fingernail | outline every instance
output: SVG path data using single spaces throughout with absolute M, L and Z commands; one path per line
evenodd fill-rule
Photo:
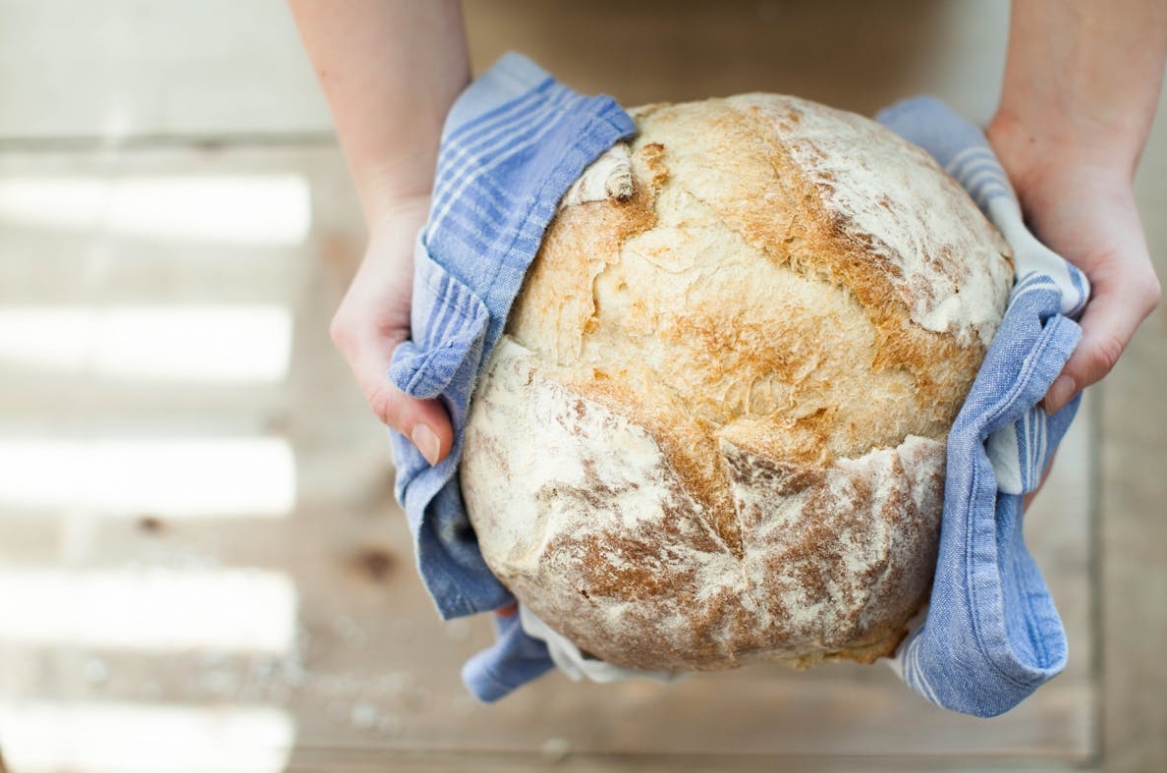
M 411 434 L 411 440 L 431 466 L 437 463 L 440 453 L 440 442 L 436 434 L 425 424 L 419 423 L 414 428 Z
M 1067 375 L 1060 375 L 1051 386 L 1047 393 L 1044 403 L 1046 412 L 1052 415 L 1058 411 L 1068 403 L 1075 391 L 1076 387 L 1074 379 Z

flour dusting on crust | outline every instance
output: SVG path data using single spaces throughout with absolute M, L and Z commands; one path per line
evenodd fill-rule
M 963 341 L 974 335 L 987 346 L 1000 318 L 998 288 L 1011 279 L 1011 265 L 997 257 L 1009 254 L 1008 245 L 954 180 L 942 173 L 930 155 L 864 117 L 789 97 L 778 100 L 766 95 L 740 95 L 726 101 L 741 110 L 757 110 L 770 121 L 845 232 L 872 252 L 889 260 L 889 274 L 911 309 L 912 320 L 930 331 L 951 333 Z

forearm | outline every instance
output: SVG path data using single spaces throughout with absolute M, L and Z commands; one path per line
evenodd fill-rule
M 469 80 L 470 72 L 459 0 L 289 0 L 289 4 L 333 115 L 336 131 L 367 221 L 371 226 L 384 212 L 405 201 L 427 196 L 431 190 L 442 125 L 451 105 Z
M 1080 389 L 1097 382 L 1111 371 L 1140 324 L 1158 303 L 1161 289 L 1150 258 L 1132 187 L 1134 172 L 1146 142 L 1159 97 L 1167 51 L 1167 0 L 1013 0 L 1007 60 L 1000 107 L 985 132 L 1015 189 L 1028 223 L 1046 244 L 1084 272 L 1091 282 L 1091 298 L 1079 320 L 1082 338 L 1042 402 L 1050 414 L 1062 409 Z
M 994 123 L 997 130 L 1019 132 L 1030 145 L 1070 145 L 1093 156 L 1097 162 L 1132 175 L 1146 141 L 1158 99 L 1167 49 L 1167 0 L 1014 0 L 1011 11 L 1009 44 L 1000 107 Z

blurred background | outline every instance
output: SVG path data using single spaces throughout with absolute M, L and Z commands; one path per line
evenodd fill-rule
M 591 771 L 1167 771 L 1167 539 L 1163 377 L 1167 370 L 1167 330 L 1162 309 L 1147 322 L 1110 379 L 1090 395 L 1043 495 L 1027 517 L 1027 536 L 1064 615 L 1071 646 L 1070 667 L 1021 707 L 996 720 L 973 720 L 926 705 L 882 667 L 838 666 L 801 674 L 760 667 L 675 684 L 576 685 L 552 674 L 493 707 L 478 705 L 460 686 L 459 668 L 492 635 L 487 618 L 440 623 L 415 574 L 404 518 L 394 503 L 387 442 L 327 339 L 327 323 L 363 251 L 363 226 L 318 88 L 287 11 L 279 0 L 0 0 L 0 754 L 12 772 L 128 773 L 377 770 Z M 902 96 L 935 93 L 978 121 L 990 117 L 997 97 L 1007 30 L 1007 0 L 772 0 L 717 3 L 465 1 L 476 71 L 510 48 L 525 52 L 581 92 L 609 92 L 627 105 L 762 90 L 791 93 L 869 114 Z M 1167 277 L 1167 124 L 1162 109 L 1137 182 L 1140 204 L 1161 277 Z

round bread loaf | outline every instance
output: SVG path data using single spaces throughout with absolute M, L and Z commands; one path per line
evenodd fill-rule
M 462 492 L 486 562 L 524 605 L 590 655 L 621 667 L 658 671 L 725 669 L 756 658 L 799 667 L 841 658 L 869 662 L 893 651 L 928 594 L 936 558 L 944 479 L 946 434 L 970 386 L 1004 309 L 1013 274 L 1006 244 L 964 192 L 926 154 L 868 119 L 798 99 L 754 94 L 688 104 L 652 105 L 632 112 L 640 133 L 593 164 L 563 200 L 472 402 L 461 470 Z

